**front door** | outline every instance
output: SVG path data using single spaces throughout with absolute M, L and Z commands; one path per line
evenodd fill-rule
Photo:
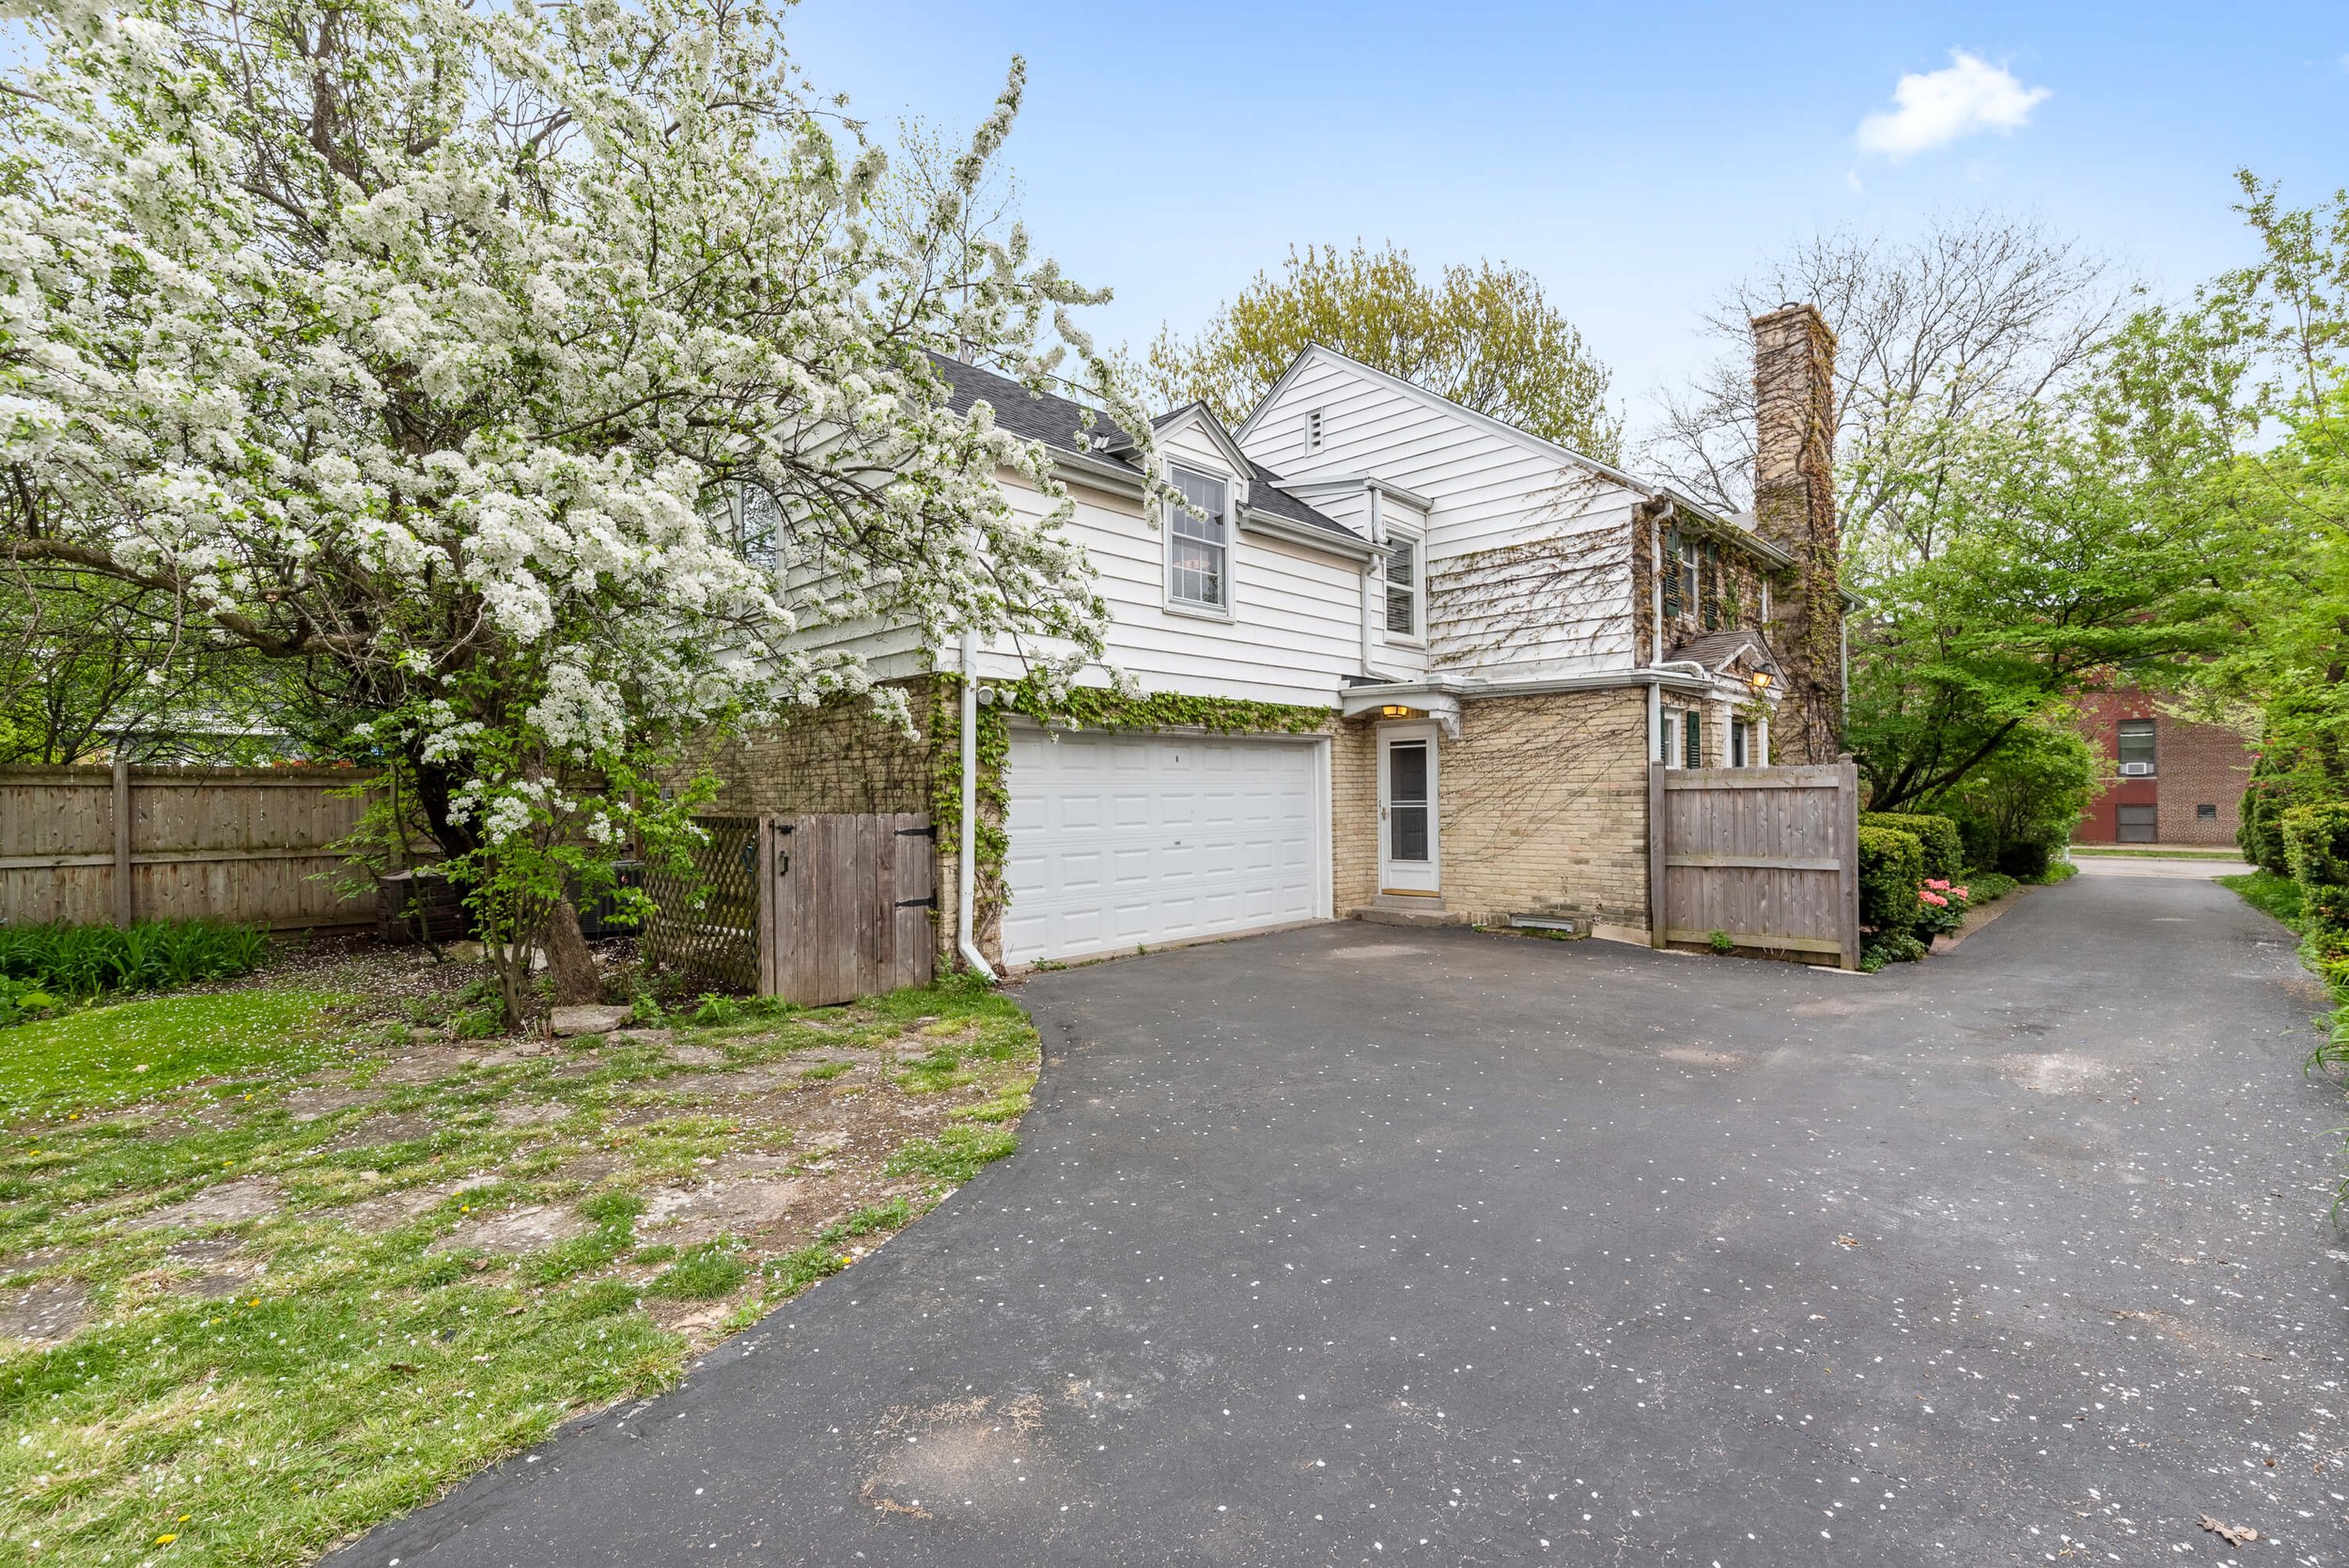
M 1384 893 L 1434 896 L 1439 893 L 1438 845 L 1438 746 L 1435 726 L 1413 724 L 1382 728 L 1378 743 L 1380 890 Z

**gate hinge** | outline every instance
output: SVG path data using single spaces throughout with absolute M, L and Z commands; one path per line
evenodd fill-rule
M 924 836 L 936 840 L 938 831 L 934 824 L 921 827 L 897 830 L 896 836 Z
M 935 909 L 939 907 L 936 893 L 923 898 L 898 901 L 895 906 L 899 908 L 926 908 Z

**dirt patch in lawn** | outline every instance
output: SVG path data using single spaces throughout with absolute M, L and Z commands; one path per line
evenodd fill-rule
M 23 1290 L 0 1294 L 0 1340 L 14 1340 L 36 1344 L 56 1343 L 71 1337 L 81 1327 L 88 1313 L 91 1296 L 88 1288 L 78 1280 L 65 1279 L 39 1282 Z
M 141 1560 L 155 1549 L 155 1478 L 137 1456 L 178 1447 L 205 1454 L 207 1487 L 187 1538 L 217 1560 L 304 1560 L 377 1520 L 396 1501 L 447 1486 L 582 1411 L 664 1388 L 695 1358 L 782 1300 L 848 1267 L 1013 1146 L 1039 1059 L 1033 1027 L 1001 996 L 947 986 L 811 1013 L 723 1001 L 581 1040 L 467 1040 L 483 1009 L 477 972 L 439 973 L 413 955 L 348 956 L 303 968 L 302 996 L 318 998 L 304 1052 L 285 1052 L 273 1029 L 210 1028 L 218 1066 L 131 1099 L 50 1095 L 58 1111 L 0 1129 L 0 1179 L 39 1201 L 0 1205 L 0 1347 L 50 1390 L 0 1414 L 0 1447 L 38 1429 L 75 1487 L 39 1501 L 38 1524 L 90 1560 Z M 972 1505 L 1012 1506 L 1034 1483 L 998 1473 L 1024 1415 L 992 1405 L 927 1421 L 928 1454 L 879 1470 L 883 1497 L 964 1483 Z M 36 1516 L 0 1496 L 0 1537 L 14 1539 Z M 225 1389 L 300 1389 L 300 1398 L 229 1398 Z M 168 1034 L 174 1000 L 140 1016 Z M 397 1454 L 402 1487 L 381 1486 L 385 1454 Z

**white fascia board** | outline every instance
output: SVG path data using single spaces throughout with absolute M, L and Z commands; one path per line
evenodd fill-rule
M 1068 452 L 1064 449 L 1047 445 L 1056 475 L 1066 483 L 1079 483 L 1090 488 L 1139 498 L 1143 496 L 1145 489 L 1142 475 L 1129 465 L 1100 458 Z
M 1281 516 L 1242 506 L 1237 514 L 1240 531 L 1275 537 L 1357 561 L 1370 561 L 1380 553 L 1371 542 L 1350 535 L 1342 536 Z
M 1233 465 L 1235 474 L 1244 488 L 1254 476 L 1253 466 L 1234 437 L 1205 405 L 1194 403 L 1168 416 L 1154 426 L 1154 434 L 1161 438 L 1193 425 L 1202 426 L 1210 440 Z
M 1434 510 L 1434 503 L 1423 495 L 1374 475 L 1351 474 L 1281 480 L 1280 488 L 1291 493 L 1299 493 L 1309 490 L 1326 491 L 1375 490 L 1424 513 Z

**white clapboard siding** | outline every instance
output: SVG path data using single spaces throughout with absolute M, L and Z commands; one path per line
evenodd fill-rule
M 1246 427 L 1240 442 L 1251 457 L 1296 483 L 1310 483 L 1315 476 L 1373 475 L 1419 493 L 1433 503 L 1425 530 L 1430 595 L 1427 616 L 1431 667 L 1442 673 L 1501 678 L 1629 666 L 1634 660 L 1628 565 L 1611 566 L 1566 620 L 1504 639 L 1494 636 L 1507 615 L 1487 602 L 1493 583 L 1487 552 L 1564 536 L 1626 527 L 1636 497 L 1628 488 L 1542 443 L 1501 431 L 1434 397 L 1415 396 L 1331 355 L 1315 354 Z M 1304 413 L 1322 410 L 1323 447 L 1305 450 Z
M 1160 527 L 1143 520 L 1139 503 L 1081 489 L 1069 529 L 1096 572 L 1096 587 L 1112 608 L 1107 663 L 1149 691 L 1333 706 L 1344 678 L 1360 669 L 1361 573 L 1353 559 L 1239 531 L 1230 546 L 1230 619 L 1170 611 L 1165 597 L 1165 536 Z M 1019 663 L 1008 643 L 990 648 L 982 671 L 997 679 L 1016 676 Z M 1004 481 L 1016 506 L 1040 505 L 1040 499 Z M 1088 684 L 1108 679 L 1097 667 L 1084 676 Z

